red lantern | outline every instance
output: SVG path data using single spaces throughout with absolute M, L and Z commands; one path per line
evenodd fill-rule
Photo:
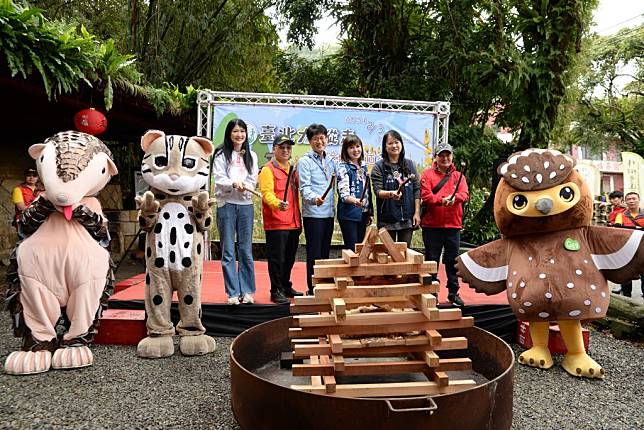
M 77 130 L 93 135 L 98 135 L 104 132 L 107 127 L 107 120 L 104 114 L 92 108 L 82 110 L 75 114 L 74 119 L 74 124 Z

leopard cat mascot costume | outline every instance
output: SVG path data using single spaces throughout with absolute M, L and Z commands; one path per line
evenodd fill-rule
M 14 334 L 23 338 L 22 350 L 11 353 L 5 363 L 5 372 L 17 375 L 40 373 L 51 369 L 68 369 L 88 366 L 93 363 L 93 355 L 88 346 L 96 332 L 99 316 L 113 282 L 108 249 L 109 237 L 106 218 L 102 214 L 101 203 L 93 196 L 103 189 L 117 170 L 110 151 L 104 143 L 94 136 L 76 131 L 68 131 L 59 133 L 29 148 L 29 155 L 35 159 L 39 175 L 46 189 L 23 213 L 20 221 L 22 233 L 28 236 L 16 248 L 7 274 L 8 286 L 7 306 L 13 316 Z M 63 322 L 60 336 L 57 329 L 59 319 Z
M 176 328 L 180 336 L 180 352 L 185 355 L 201 355 L 213 352 L 216 348 L 214 339 L 206 335 L 201 320 L 201 300 L 204 233 L 212 223 L 211 207 L 214 203 L 205 188 L 209 176 L 210 158 L 213 152 L 213 144 L 206 138 L 169 135 L 157 130 L 150 130 L 142 137 L 141 146 L 145 153 L 142 164 L 142 177 L 152 188 L 136 200 L 139 211 L 139 224 L 146 233 L 146 288 L 145 301 L 148 335 L 138 344 L 137 353 L 140 357 L 153 358 L 167 357 L 174 353 L 173 336 L 175 332 L 170 313 L 173 292 L 177 291 L 180 320 Z
M 478 292 L 495 294 L 507 289 L 508 300 L 518 320 L 530 321 L 530 333 L 535 345 L 519 356 L 519 363 L 548 370 L 554 364 L 548 346 L 549 321 L 558 321 L 567 351 L 561 366 L 571 375 L 592 378 L 604 378 L 605 370 L 585 353 L 580 321 L 602 318 L 606 315 L 610 299 L 607 281 L 622 283 L 644 272 L 644 244 L 642 231 L 591 226 L 593 203 L 588 187 L 574 167 L 574 159 L 553 150 L 530 149 L 512 155 L 498 170 L 502 177 L 496 192 L 494 204 L 495 219 L 503 238 L 465 253 L 457 259 L 458 274 Z

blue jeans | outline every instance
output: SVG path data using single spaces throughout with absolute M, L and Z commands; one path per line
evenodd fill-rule
M 240 205 L 227 203 L 223 206 L 217 208 L 217 222 L 222 250 L 222 265 L 226 294 L 230 297 L 237 297 L 247 293 L 256 293 L 254 270 L 254 263 L 252 253 L 252 240 L 254 209 L 253 205 Z M 239 266 L 238 271 L 235 259 L 235 241 L 237 237 Z

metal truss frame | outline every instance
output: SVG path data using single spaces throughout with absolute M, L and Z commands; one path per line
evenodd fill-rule
M 364 98 L 350 98 L 330 96 L 278 94 L 266 93 L 220 92 L 207 90 L 198 92 L 197 135 L 212 138 L 213 130 L 213 116 L 215 106 L 223 104 L 269 105 L 276 106 L 308 106 L 333 109 L 364 109 L 364 110 L 417 112 L 433 116 L 434 124 L 434 132 L 433 141 L 436 145 L 448 142 L 450 103 L 442 101 L 436 102 Z

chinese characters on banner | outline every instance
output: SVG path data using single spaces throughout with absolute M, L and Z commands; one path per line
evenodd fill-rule
M 624 182 L 624 193 L 633 192 L 637 192 L 641 197 L 644 190 L 644 178 L 642 174 L 644 171 L 644 161 L 640 155 L 630 152 L 621 152 L 622 159 L 622 163 Z
M 350 134 L 356 134 L 363 142 L 365 163 L 372 165 L 380 158 L 383 134 L 389 130 L 397 130 L 401 135 L 404 142 L 406 157 L 414 161 L 419 171 L 431 164 L 436 115 L 428 112 L 404 111 L 399 112 L 343 108 L 325 108 L 305 106 L 282 106 L 264 105 L 222 104 L 215 106 L 213 122 L 213 141 L 216 146 L 223 142 L 223 133 L 228 122 L 232 119 L 239 118 L 244 120 L 248 127 L 248 137 L 253 150 L 257 153 L 260 166 L 268 160 L 272 153 L 272 143 L 275 136 L 281 133 L 288 135 L 296 144 L 293 149 L 293 158 L 297 159 L 310 150 L 305 132 L 307 126 L 313 123 L 324 124 L 328 131 L 328 141 L 327 152 L 334 160 L 339 160 L 343 138 Z

